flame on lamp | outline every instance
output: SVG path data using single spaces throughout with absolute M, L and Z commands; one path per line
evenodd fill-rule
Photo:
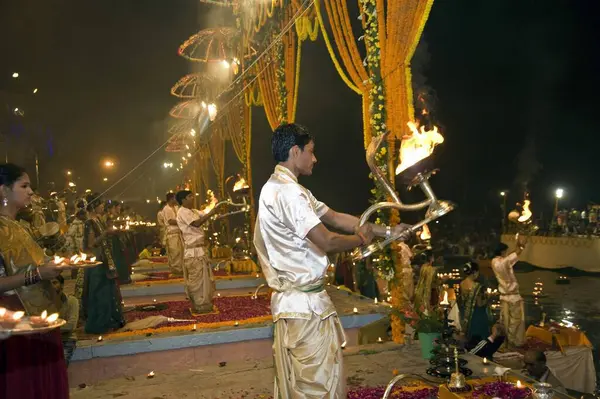
M 6 314 L 7 310 L 4 308 L 0 307 L 0 317 L 2 317 Z
M 91 262 L 95 262 L 96 261 L 96 257 L 91 257 L 90 260 Z
M 420 234 L 420 239 L 424 241 L 432 239 L 431 238 L 431 233 L 427 225 L 428 224 L 424 224 L 422 228 L 422 230 Z
M 517 218 L 518 222 L 523 223 L 524 223 L 530 220 L 532 216 L 532 211 L 531 213 L 530 207 L 531 201 L 527 199 L 525 201 L 524 199 L 523 209 L 520 216 Z
M 210 121 L 214 121 L 217 115 L 217 108 L 216 104 L 212 103 L 211 103 L 207 105 L 207 108 Z
M 40 316 L 42 320 L 48 319 L 47 318 L 48 315 L 46 310 L 44 310 L 41 315 L 42 316 Z
M 399 152 L 400 163 L 396 169 L 396 176 L 405 170 L 431 155 L 436 145 L 440 144 L 444 142 L 444 138 L 438 131 L 437 127 L 434 126 L 433 130 L 425 130 L 424 126 L 421 126 L 420 131 L 414 122 L 408 122 L 408 126 L 411 131 L 411 135 L 405 136 L 402 140 Z
M 59 264 L 61 264 L 64 260 L 65 258 L 55 255 L 54 258 L 54 263 L 58 265 Z
M 24 315 L 25 314 L 24 311 L 18 311 L 12 314 L 14 315 L 12 316 L 13 320 L 20 320 Z
M 440 305 L 450 305 L 449 301 L 448 300 L 448 292 L 446 291 L 444 291 L 444 295 L 443 299 L 440 303 Z
M 87 254 L 83 253 L 81 253 L 80 256 L 81 260 L 84 261 L 87 259 Z
M 234 185 L 233 190 L 235 192 L 246 189 L 249 189 L 249 186 L 246 181 L 241 175 L 237 181 L 236 181 Z
M 59 318 L 59 314 L 58 313 L 54 313 L 52 314 L 46 318 L 44 319 L 49 323 L 54 323 Z

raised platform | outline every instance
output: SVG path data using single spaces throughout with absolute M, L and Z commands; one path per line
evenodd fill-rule
M 123 298 L 127 298 L 143 296 L 154 296 L 178 294 L 182 294 L 185 292 L 183 283 L 180 281 L 173 282 L 165 281 L 160 281 L 160 285 L 153 282 L 138 282 L 128 285 L 121 286 L 121 293 Z M 240 276 L 220 277 L 216 278 L 215 282 L 217 290 L 227 290 L 245 288 L 254 288 L 266 282 L 262 276 L 258 277 L 249 275 L 247 276 Z
M 570 267 L 586 272 L 593 273 L 600 273 L 600 265 L 597 260 L 600 258 L 600 239 L 593 237 L 589 238 L 585 237 L 559 237 L 531 236 L 527 245 L 522 253 L 519 257 L 520 260 L 541 268 L 548 269 L 560 269 Z M 511 248 L 515 248 L 515 235 L 506 234 L 501 236 L 502 242 Z
M 84 383 L 89 385 L 106 379 L 122 376 L 146 374 L 151 371 L 164 373 L 197 368 L 210 364 L 217 364 L 221 362 L 271 358 L 272 352 L 273 322 L 269 320 L 259 323 L 194 331 L 183 331 L 152 334 L 148 336 L 120 336 L 113 339 L 108 336 L 100 343 L 96 339 L 79 341 L 69 368 L 69 380 L 71 387 Z M 389 307 L 374 304 L 369 298 L 328 287 L 328 291 L 337 308 L 342 324 L 346 330 L 348 346 L 357 346 L 360 342 L 361 329 L 387 317 Z

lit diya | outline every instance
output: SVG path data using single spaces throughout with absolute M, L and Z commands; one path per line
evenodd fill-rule
M 33 328 L 34 327 L 45 327 L 49 326 L 53 324 L 57 321 L 59 316 L 58 313 L 54 313 L 48 316 L 48 314 L 46 310 L 44 310 L 40 316 L 33 316 L 29 317 L 29 321 Z
M 0 327 L 7 329 L 13 329 L 20 321 L 24 317 L 24 312 L 22 311 L 13 312 L 8 310 L 4 308 L 0 308 Z

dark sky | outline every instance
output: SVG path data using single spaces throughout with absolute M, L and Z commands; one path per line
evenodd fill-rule
M 436 116 L 447 141 L 436 150 L 435 163 L 442 172 L 432 180 L 439 196 L 458 202 L 462 208 L 476 214 L 497 206 L 499 190 L 511 189 L 511 203 L 523 196 L 515 181 L 518 175 L 528 175 L 529 166 L 518 168 L 518 153 L 532 140 L 541 170 L 529 179 L 535 210 L 551 209 L 553 189 L 560 185 L 567 190 L 565 204 L 580 205 L 589 200 L 600 201 L 600 190 L 595 184 L 600 162 L 595 150 L 600 147 L 598 100 L 600 60 L 597 49 L 600 25 L 597 1 L 568 0 L 436 1 L 424 33 L 430 60 L 422 72 L 437 95 Z M 168 94 L 170 86 L 190 70 L 190 63 L 175 54 L 180 43 L 198 30 L 215 23 L 212 8 L 192 0 L 16 1 L 2 0 L 0 8 L 0 91 L 26 93 L 25 103 L 52 132 L 54 155 L 40 154 L 42 181 L 64 181 L 64 170 L 73 168 L 82 186 L 102 189 L 101 177 L 108 176 L 113 182 L 144 159 L 166 139 L 168 111 L 177 100 Z M 312 177 L 302 180 L 318 197 L 338 209 L 358 214 L 366 208 L 370 189 L 362 144 L 360 98 L 343 84 L 333 66 L 321 39 L 304 45 L 297 121 L 309 127 L 317 138 L 318 165 Z M 115 196 L 132 184 L 122 197 L 153 198 L 178 181 L 159 167 L 168 156 L 162 150 L 108 194 Z M 262 108 L 254 108 L 253 132 L 254 182 L 258 188 L 271 174 L 270 133 Z M 118 160 L 118 168 L 110 175 L 100 170 L 100 159 L 108 155 Z M 229 147 L 228 172 L 239 169 Z M 40 88 L 33 101 L 28 94 L 32 87 Z M 22 74 L 17 82 L 9 78 L 13 70 Z M 32 157 L 19 161 L 32 169 Z

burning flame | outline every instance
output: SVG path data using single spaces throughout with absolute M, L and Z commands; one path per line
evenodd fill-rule
M 81 259 L 79 255 L 73 255 L 70 259 L 70 263 L 73 264 L 77 264 Z
M 532 216 L 532 211 L 531 213 L 530 207 L 531 201 L 527 199 L 524 202 L 523 209 L 518 219 L 518 222 L 523 223 L 529 221 Z
M 40 317 L 44 320 L 48 318 L 47 317 L 48 315 L 46 310 L 44 310 L 41 315 Z
M 65 258 L 55 255 L 54 258 L 54 263 L 57 264 L 57 265 L 62 263 L 65 259 Z
M 0 317 L 3 317 L 6 313 L 7 310 L 4 308 L 0 308 Z
M 448 305 L 450 304 L 448 300 L 448 292 L 446 291 L 444 291 L 444 295 L 443 299 L 440 303 L 440 305 Z
M 412 134 L 403 138 L 400 148 L 399 157 L 401 162 L 396 169 L 396 176 L 405 170 L 422 160 L 428 157 L 433 151 L 435 146 L 444 142 L 444 138 L 438 131 L 437 127 L 434 126 L 433 130 L 426 131 L 423 125 L 418 131 L 417 126 L 414 122 L 408 122 L 408 126 L 411 130 Z
M 22 311 L 18 311 L 14 313 L 13 314 L 13 320 L 19 320 L 23 317 L 25 313 Z
M 236 181 L 234 185 L 233 190 L 235 192 L 249 188 L 249 186 L 243 177 L 240 176 L 238 180 Z
M 420 239 L 424 241 L 432 239 L 431 238 L 431 233 L 427 225 L 428 224 L 424 224 L 422 228 L 422 230 L 420 234 Z
M 207 199 L 208 205 L 204 208 L 203 212 L 207 213 L 208 212 L 212 211 L 218 202 L 212 190 L 207 190 Z
M 59 318 L 59 314 L 57 313 L 53 313 L 45 319 L 48 323 L 54 323 Z
M 85 253 L 81 253 L 80 256 L 81 260 L 84 261 L 87 259 L 87 255 Z
M 90 260 L 91 262 L 95 262 L 96 261 L 96 257 L 91 257 Z

